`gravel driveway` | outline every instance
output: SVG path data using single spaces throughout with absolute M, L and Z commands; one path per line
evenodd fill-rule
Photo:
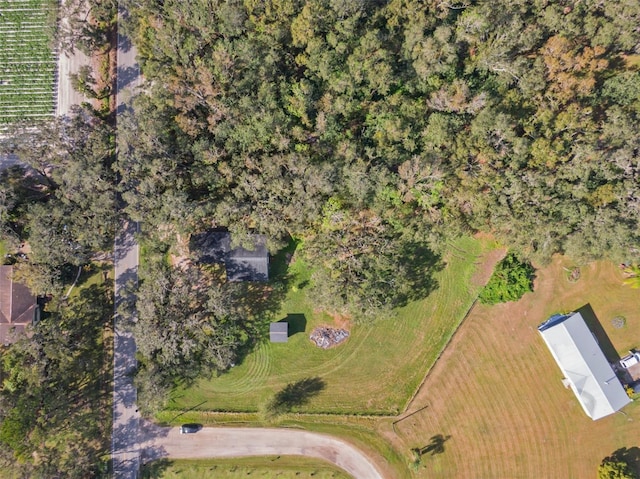
M 147 424 L 141 430 L 141 441 L 142 461 L 148 461 L 161 458 L 188 459 L 225 457 L 289 455 L 305 456 L 323 459 L 350 473 L 355 479 L 383 479 L 382 475 L 375 467 L 367 456 L 348 443 L 330 436 L 295 429 L 253 428 L 204 428 L 194 434 L 180 434 L 179 428 L 163 428 Z

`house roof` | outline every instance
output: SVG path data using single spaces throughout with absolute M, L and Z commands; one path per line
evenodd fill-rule
M 283 343 L 288 341 L 288 322 L 276 322 L 274 323 L 270 323 L 270 342 L 275 343 Z
M 37 306 L 36 298 L 25 285 L 18 282 L 13 281 L 13 266 L 4 265 L 0 267 L 0 343 L 7 344 L 11 341 L 11 333 L 19 333 L 24 330 L 25 325 L 32 323 L 36 312 Z
M 580 313 L 572 313 L 568 315 L 555 315 L 538 327 L 539 331 L 553 356 L 564 375 L 586 414 L 594 420 L 601 418 L 616 412 L 631 401 L 619 380 Z
M 266 245 L 266 237 L 262 235 L 250 235 L 251 249 L 240 246 L 233 248 L 231 234 L 227 232 L 206 232 L 194 236 L 192 240 L 193 247 L 199 252 L 199 261 L 206 263 L 221 263 L 225 265 L 227 272 L 227 280 L 232 281 L 268 281 L 268 271 L 269 257 Z

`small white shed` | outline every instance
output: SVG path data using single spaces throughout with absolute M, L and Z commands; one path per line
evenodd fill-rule
M 288 322 L 275 322 L 270 324 L 270 342 L 275 343 L 286 343 L 288 340 Z

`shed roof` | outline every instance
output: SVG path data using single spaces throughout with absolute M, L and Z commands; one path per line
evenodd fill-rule
M 276 322 L 274 323 L 270 323 L 270 342 L 277 343 L 282 343 L 288 341 L 288 322 Z
M 32 323 L 36 313 L 37 305 L 36 298 L 25 285 L 13 281 L 13 266 L 3 265 L 0 268 L 0 343 L 7 344 L 12 341 L 13 333 L 19 333 L 23 331 L 25 326 Z
M 568 315 L 556 315 L 540 325 L 538 329 L 558 365 L 569 382 L 570 386 L 586 414 L 594 420 L 607 416 L 617 411 L 630 402 L 630 399 L 624 390 L 620 381 L 613 370 L 580 313 L 572 313 Z

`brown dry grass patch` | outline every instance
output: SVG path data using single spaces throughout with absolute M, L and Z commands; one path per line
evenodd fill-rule
M 479 305 L 474 309 L 420 390 L 408 413 L 429 405 L 426 409 L 396 424 L 397 435 L 385 427 L 381 432 L 409 457 L 410 448 L 427 446 L 435 435 L 450 436 L 440 454 L 424 456 L 416 476 L 434 478 L 587 478 L 596 476 L 597 466 L 603 458 L 619 448 L 639 446 L 640 407 L 635 403 L 626 407 L 623 414 L 616 414 L 594 422 L 585 415 L 572 392 L 561 385 L 561 373 L 535 328 L 554 312 L 575 310 L 589 302 L 617 351 L 622 354 L 629 348 L 640 346 L 640 292 L 621 286 L 622 276 L 618 266 L 600 261 L 583 267 L 581 279 L 574 283 L 568 282 L 563 268 L 571 266 L 565 258 L 556 257 L 550 266 L 538 270 L 534 293 L 528 293 L 520 301 L 491 307 Z M 610 320 L 618 315 L 626 316 L 627 324 L 623 329 L 614 329 Z

